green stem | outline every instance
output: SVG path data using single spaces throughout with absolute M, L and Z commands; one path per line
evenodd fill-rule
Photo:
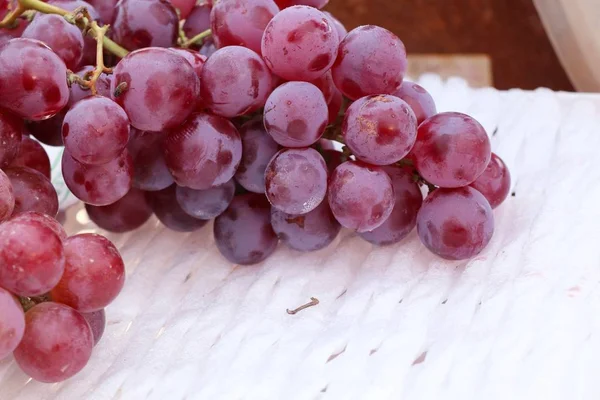
M 212 34 L 212 30 L 208 29 L 196 35 L 190 39 L 183 43 L 182 47 L 186 48 L 191 46 L 192 45 L 196 44 L 201 41 L 208 37 Z M 34 1 L 38 1 L 40 0 L 36 0 Z

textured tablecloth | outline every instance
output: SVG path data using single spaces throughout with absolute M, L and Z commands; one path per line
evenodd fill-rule
M 419 80 L 433 94 L 440 110 L 464 111 L 478 118 L 492 137 L 492 147 L 511 167 L 514 195 L 495 211 L 496 229 L 492 242 L 480 256 L 467 262 L 445 262 L 427 252 L 414 233 L 397 246 L 377 248 L 345 231 L 327 249 L 305 255 L 282 247 L 264 263 L 253 267 L 237 267 L 224 260 L 215 248 L 211 225 L 193 234 L 170 233 L 153 219 L 140 230 L 124 235 L 108 235 L 119 246 L 127 265 L 128 279 L 123 293 L 108 309 L 108 329 L 86 369 L 66 383 L 48 385 L 30 381 L 9 358 L 0 362 L 0 399 L 94 399 L 255 399 L 259 400 L 316 399 L 488 399 L 600 399 L 600 340 L 600 170 L 598 163 L 600 144 L 600 95 L 554 93 L 548 90 L 499 92 L 493 89 L 472 90 L 460 79 L 444 83 L 432 75 Z M 66 212 L 69 233 L 95 229 L 78 204 Z M 285 312 L 308 301 L 314 295 L 321 304 L 292 316 Z

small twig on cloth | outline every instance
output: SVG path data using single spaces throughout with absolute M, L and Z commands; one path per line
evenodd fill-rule
M 291 315 L 293 315 L 307 308 L 315 306 L 319 304 L 319 300 L 315 297 L 311 297 L 311 301 L 305 304 L 298 307 L 298 308 L 291 310 L 286 308 L 286 312 Z

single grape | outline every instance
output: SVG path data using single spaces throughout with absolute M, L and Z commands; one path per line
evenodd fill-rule
M 412 175 L 401 167 L 383 167 L 390 177 L 392 182 L 395 196 L 395 200 L 394 207 L 390 216 L 386 219 L 384 223 L 371 231 L 364 232 L 359 234 L 363 239 L 377 245 L 387 245 L 397 243 L 408 235 L 416 225 L 417 214 L 423 202 L 423 196 L 417 183 L 412 179 Z
M 171 131 L 167 137 L 164 147 L 166 164 L 178 185 L 200 190 L 224 184 L 232 178 L 241 160 L 242 148 L 241 139 L 238 132 L 232 123 L 222 117 L 200 113 L 195 113 L 180 127 Z
M 347 161 L 340 165 L 333 171 L 329 182 L 328 201 L 334 215 L 342 226 L 360 232 L 370 231 L 382 225 L 391 214 L 394 206 L 394 193 L 391 180 L 387 173 L 380 167 L 353 161 Z
M 44 302 L 33 307 L 25 314 L 26 322 L 25 332 L 21 342 L 14 353 L 15 359 L 22 370 L 37 381 L 49 383 L 63 381 L 75 375 L 85 366 L 91 357 L 94 340 L 91 329 L 85 318 L 77 311 L 65 305 L 52 302 Z
M 491 148 L 489 139 L 484 129 L 476 120 L 469 116 L 458 112 L 444 112 L 433 116 L 422 123 L 419 127 L 416 141 L 411 153 L 417 170 L 424 179 L 437 186 L 449 188 L 465 186 L 471 183 L 485 171 L 491 156 Z
M 146 197 L 157 218 L 168 228 L 175 231 L 184 232 L 191 232 L 199 229 L 205 225 L 208 221 L 206 220 L 195 218 L 184 211 L 178 203 L 176 195 L 176 184 L 165 189 L 153 192 L 146 192 Z
M 35 17 L 20 37 L 40 40 L 50 47 L 65 63 L 67 68 L 72 70 L 77 68 L 82 60 L 84 44 L 84 40 L 81 31 L 75 26 L 66 21 L 64 17 L 54 14 L 40 14 Z
M 273 0 L 219 0 L 213 7 L 210 16 L 211 27 L 212 33 L 221 47 L 230 46 L 243 46 L 248 48 L 261 55 L 261 40 L 266 27 L 269 22 L 279 11 L 279 9 Z
M 412 109 L 417 119 L 417 124 L 420 125 L 423 121 L 437 113 L 436 105 L 431 95 L 422 87 L 416 83 L 404 81 L 398 90 L 393 93 L 393 95 L 405 101 Z
M 89 313 L 80 313 L 85 318 L 89 325 L 93 336 L 94 342 L 94 346 L 98 344 L 104 333 L 106 325 L 106 321 L 105 310 L 104 309 Z
M 83 89 L 78 83 L 72 83 L 70 90 L 70 95 L 67 107 L 70 108 L 81 99 L 92 96 L 91 89 Z M 111 83 L 114 76 L 102 73 L 96 83 L 96 88 L 99 95 L 109 98 L 111 97 Z M 76 75 L 84 79 L 87 74 L 91 74 L 95 68 L 94 66 L 88 65 L 78 70 Z
M 254 52 L 244 47 L 238 46 L 229 46 L 218 50 L 208 59 L 202 71 L 201 84 L 201 96 L 202 100 L 212 112 L 218 115 L 229 118 L 250 113 L 263 106 L 273 86 L 273 80 L 271 74 L 262 59 Z
M 235 194 L 235 182 L 231 180 L 222 185 L 203 190 L 197 190 L 184 187 L 178 186 L 176 190 L 176 194 L 177 200 L 182 209 L 188 214 L 196 218 L 208 220 L 216 217 L 222 213 L 230 204 Z
M 335 123 L 340 113 L 342 107 L 343 101 L 343 96 L 341 92 L 336 88 L 334 92 L 331 100 L 328 104 L 328 123 L 331 124 Z
M 74 159 L 65 151 L 62 158 L 62 172 L 65 183 L 71 192 L 78 198 L 86 203 L 98 206 L 112 204 L 127 194 L 131 188 L 133 175 L 133 163 L 131 157 L 125 149 L 117 158 L 105 164 L 99 165 L 89 165 L 83 164 Z
M 7 111 L 0 109 L 0 143 L 2 144 L 0 147 L 0 168 L 10 164 L 15 159 L 19 153 L 22 137 L 25 132 L 23 120 Z
M 204 41 L 202 46 L 199 51 L 200 53 L 208 58 L 214 54 L 217 50 L 217 47 L 215 43 L 212 38 L 209 38 Z
M 117 6 L 118 0 L 86 0 L 97 11 L 99 15 L 98 19 L 105 25 L 109 24 L 112 25 L 117 11 Z
M 500 157 L 493 153 L 492 153 L 489 163 L 484 171 L 470 186 L 479 191 L 488 201 L 493 209 L 499 206 L 507 197 L 510 190 L 511 182 L 511 178 L 510 173 L 506 165 Z
M 234 198 L 231 204 L 226 211 L 214 220 L 214 235 L 217 247 L 223 256 L 232 263 L 244 265 L 256 264 L 264 260 L 275 251 L 278 241 L 277 237 L 271 226 L 271 208 L 266 198 L 261 194 L 248 193 Z
M 338 55 L 332 68 L 333 79 L 339 90 L 347 97 L 353 100 L 369 95 L 392 94 L 399 88 L 403 80 L 407 65 L 406 50 L 401 40 L 391 32 L 383 28 L 372 25 L 367 25 L 356 28 L 349 32 L 339 46 Z
M 341 152 L 337 150 L 323 150 L 321 153 L 325 161 L 327 166 L 330 173 L 347 160 L 347 157 Z
M 183 31 L 187 38 L 192 38 L 200 33 L 210 29 L 210 16 L 212 8 L 212 4 L 204 3 L 195 6 L 191 11 L 185 21 L 183 25 Z
M 481 193 L 470 187 L 463 187 L 451 189 L 437 189 L 427 196 L 417 216 L 417 230 L 422 243 L 435 254 L 443 258 L 451 260 L 464 260 L 475 256 L 483 250 L 491 239 L 494 229 L 493 213 L 490 204 Z
M 170 49 L 184 58 L 190 63 L 199 79 L 201 78 L 202 71 L 205 63 L 206 63 L 207 57 L 194 50 L 179 48 L 170 48 Z
M 379 95 L 360 98 L 350 105 L 346 112 L 342 128 L 342 134 L 346 144 L 357 158 L 368 163 L 378 165 L 387 165 L 395 163 L 406 156 L 413 146 L 417 135 L 417 123 L 415 115 L 408 104 L 399 98 L 388 95 Z
M 325 100 L 328 105 L 332 100 L 335 94 L 336 88 L 330 71 L 327 71 L 324 75 L 310 82 L 321 90 L 325 99 Z
M 68 111 L 68 107 L 66 107 L 54 116 L 48 119 L 40 121 L 29 121 L 26 125 L 26 131 L 42 143 L 51 146 L 63 146 L 62 131 L 62 124 L 67 111 Z
M 268 135 L 261 120 L 253 120 L 247 122 L 241 126 L 240 131 L 243 151 L 240 164 L 235 174 L 235 178 L 238 183 L 247 190 L 256 193 L 265 193 L 265 171 L 269 162 L 280 149 L 279 145 Z
M 10 164 L 11 167 L 29 167 L 41 173 L 49 179 L 51 178 L 51 166 L 49 158 L 46 152 L 40 143 L 26 136 L 23 136 L 21 142 L 20 149 L 18 155 Z
M 3 222 L 10 218 L 13 212 L 15 204 L 15 198 L 13 189 L 12 184 L 9 177 L 0 169 L 0 222 Z
M 288 82 L 275 89 L 268 98 L 264 110 L 264 124 L 267 131 L 278 144 L 287 147 L 307 147 L 316 142 L 323 134 L 328 122 L 328 107 L 322 92 L 315 86 L 306 82 Z
M 19 296 L 39 296 L 48 292 L 58 283 L 63 273 L 65 264 L 65 257 L 61 240 L 52 229 L 36 221 L 22 220 L 17 219 L 3 223 L 0 227 L 0 286 Z
M 12 215 L 17 215 L 23 212 L 34 211 L 42 213 L 54 217 L 57 215 L 59 206 L 57 193 L 49 179 L 42 173 L 27 167 L 11 167 L 4 170 L 12 185 L 15 199 L 15 206 Z
M 151 217 L 153 213 L 143 191 L 133 187 L 125 196 L 113 203 L 105 206 L 94 206 L 86 203 L 85 207 L 88 215 L 93 222 L 101 228 L 111 232 L 121 233 L 131 231 L 141 226 Z
M 331 25 L 335 28 L 338 34 L 339 42 L 341 43 L 343 39 L 344 39 L 348 32 L 344 25 L 335 17 L 330 13 L 326 11 L 322 12 L 327 16 L 330 21 Z
M 130 138 L 127 147 L 133 161 L 134 169 L 133 187 L 147 191 L 155 191 L 165 189 L 173 184 L 174 180 L 166 165 L 163 151 L 166 134 L 161 132 L 146 132 L 131 128 L 130 133 Z
M 23 336 L 25 328 L 25 318 L 23 310 L 21 306 L 15 297 L 11 293 L 0 287 L 0 309 L 2 312 L 0 315 L 0 360 L 4 359 L 14 351 L 20 342 Z
M 175 9 L 169 1 L 165 0 L 120 0 L 116 7 L 117 11 L 115 17 L 112 27 L 112 36 L 115 41 L 130 51 L 150 47 L 172 47 L 176 45 L 178 36 L 179 20 Z
M 328 4 L 329 0 L 275 0 L 278 6 L 282 9 L 296 5 L 304 5 L 320 9 L 324 7 L 324 6 Z
M 189 15 L 191 11 L 194 7 L 196 2 L 196 0 L 170 0 L 170 2 L 178 11 L 179 9 L 179 15 L 182 20 L 185 20 Z
M 265 175 L 266 195 L 269 201 L 275 208 L 289 214 L 305 214 L 315 209 L 324 200 L 327 190 L 327 167 L 323 158 L 317 151 L 311 148 L 303 148 L 301 149 L 283 149 L 274 156 L 266 168 Z
M 194 71 L 193 67 L 182 57 L 169 49 L 155 48 L 146 48 L 130 53 L 118 63 L 114 70 L 114 76 L 111 88 L 114 100 L 122 106 L 129 117 L 131 124 L 138 129 L 153 132 L 179 127 L 197 105 L 197 101 L 200 91 L 200 82 Z M 121 85 L 126 86 L 118 96 L 114 95 L 115 89 Z M 143 2 L 147 0 L 137 0 Z
M 69 93 L 66 77 L 67 71 L 65 64 L 50 48 L 41 42 L 33 39 L 18 38 L 11 40 L 0 47 L 0 107 L 4 107 L 21 117 L 31 120 L 41 120 L 51 117 L 56 114 L 67 104 Z
M 29 211 L 18 214 L 11 221 L 24 221 L 28 223 L 37 223 L 47 227 L 51 229 L 59 238 L 62 241 L 66 240 L 68 236 L 64 228 L 56 219 L 45 214 L 33 211 Z

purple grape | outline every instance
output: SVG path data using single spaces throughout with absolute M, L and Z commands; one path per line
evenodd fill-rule
M 212 38 L 207 38 L 204 42 L 202 46 L 199 51 L 200 53 L 208 58 L 214 54 L 217 50 L 216 44 L 214 42 Z
M 13 221 L 24 221 L 28 223 L 34 223 L 40 224 L 49 228 L 58 236 L 60 240 L 64 242 L 67 238 L 67 233 L 63 227 L 56 219 L 45 214 L 33 211 L 27 211 L 19 214 L 10 220 Z
M 344 25 L 335 17 L 330 13 L 326 11 L 322 12 L 327 16 L 330 21 L 330 23 L 336 30 L 338 34 L 339 42 L 341 43 L 343 39 L 344 39 L 348 32 Z
M 92 96 L 91 90 L 82 88 L 78 83 L 72 83 L 70 90 L 70 95 L 67 107 L 70 108 L 80 100 Z M 96 83 L 96 88 L 100 96 L 111 98 L 111 83 L 114 76 L 102 73 Z M 90 65 L 89 65 L 81 68 L 77 73 L 78 77 L 84 78 L 86 74 L 90 73 L 96 68 Z
M 20 149 L 18 155 L 10 164 L 11 167 L 29 167 L 41 173 L 49 179 L 51 179 L 51 166 L 49 158 L 46 152 L 39 142 L 32 139 L 27 136 L 23 136 L 21 142 Z
M 141 226 L 151 217 L 153 213 L 143 191 L 138 189 L 132 188 L 126 195 L 114 203 L 104 206 L 95 206 L 87 204 L 85 206 L 88 215 L 93 222 L 101 228 L 111 232 L 121 233 L 131 231 Z
M 104 309 L 89 313 L 80 313 L 86 320 L 90 326 L 94 341 L 94 347 L 99 342 L 103 335 L 105 330 L 106 325 L 106 321 L 105 310 Z
M 311 148 L 303 148 L 301 149 L 283 149 L 274 156 L 268 165 L 265 172 L 266 195 L 270 203 L 279 210 L 291 214 L 305 214 L 315 209 L 324 200 L 327 190 L 327 167 L 323 158 L 317 151 Z
M 430 94 L 422 87 L 416 83 L 404 81 L 398 90 L 393 93 L 393 95 L 405 101 L 412 109 L 417 119 L 417 124 L 420 125 L 425 120 L 431 117 L 437 113 L 435 102 Z
M 451 189 L 437 189 L 427 196 L 417 216 L 417 229 L 419 237 L 425 246 L 436 255 L 449 260 L 462 260 L 471 258 L 480 253 L 490 241 L 494 230 L 494 221 L 491 207 L 483 195 L 471 187 L 463 187 Z
M 232 178 L 241 160 L 242 146 L 239 134 L 233 124 L 224 118 L 212 115 L 200 113 L 195 113 L 180 127 L 170 132 L 165 142 L 165 158 L 166 164 L 178 185 L 200 190 L 224 184 Z
M 417 123 L 415 115 L 408 104 L 397 97 L 386 95 L 379 95 L 360 98 L 350 105 L 346 112 L 342 128 L 342 134 L 346 144 L 357 158 L 365 162 L 376 165 L 387 165 L 395 163 L 406 156 L 414 144 L 417 134 Z
M 268 24 L 263 35 L 261 47 L 264 60 L 268 67 L 276 74 L 282 78 L 291 81 L 295 80 L 310 81 L 318 78 L 331 68 L 336 58 L 339 41 L 337 31 L 331 24 L 331 20 L 324 14 L 315 8 L 304 6 L 293 6 L 281 11 Z
M 200 90 L 200 83 L 192 66 L 183 57 L 168 49 L 156 48 L 146 48 L 130 53 L 118 63 L 114 70 L 114 76 L 111 88 L 114 100 L 121 105 L 129 117 L 132 126 L 140 130 L 157 132 L 162 131 L 180 126 L 196 106 Z M 115 98 L 114 91 L 120 84 L 127 84 L 122 94 Z
M 166 134 L 159 132 L 146 132 L 131 128 L 130 133 L 130 138 L 127 147 L 130 154 L 133 160 L 134 170 L 133 187 L 147 191 L 155 191 L 165 189 L 173 184 L 174 180 L 166 165 L 164 157 L 164 143 L 166 138 Z
M 403 80 L 407 67 L 406 50 L 401 40 L 391 32 L 383 28 L 372 25 L 367 25 L 356 28 L 349 32 L 339 46 L 338 55 L 332 68 L 333 79 L 338 89 L 347 97 L 353 100 L 369 95 L 392 94 L 399 88 Z
M 15 204 L 15 198 L 13 190 L 12 184 L 9 177 L 0 169 L 0 222 L 3 222 L 10 218 L 13 212 Z
M 446 112 L 435 115 L 423 122 L 419 127 L 416 141 L 411 153 L 417 170 L 424 179 L 437 186 L 449 188 L 466 186 L 475 181 L 475 179 L 483 173 L 490 161 L 491 153 L 490 141 L 483 127 L 473 118 L 465 114 L 454 112 Z
M 4 170 L 12 185 L 15 199 L 15 206 L 12 215 L 17 215 L 23 212 L 34 211 L 42 213 L 54 217 L 57 215 L 59 206 L 57 193 L 49 179 L 40 172 L 27 167 L 11 167 Z
M 263 106 L 273 86 L 272 76 L 262 59 L 254 52 L 244 47 L 238 46 L 229 46 L 218 50 L 208 59 L 202 71 L 201 84 L 201 96 L 202 100 L 212 112 L 218 115 L 229 118 L 250 113 Z
M 188 214 L 196 218 L 208 220 L 216 217 L 222 213 L 229 205 L 234 197 L 235 191 L 235 182 L 231 180 L 222 185 L 203 190 L 197 190 L 184 187 L 178 186 L 176 190 L 176 194 L 177 200 L 182 209 Z
M 235 178 L 238 183 L 247 190 L 256 193 L 265 193 L 265 171 L 269 162 L 280 149 L 279 145 L 268 135 L 261 120 L 247 121 L 240 129 L 243 150 L 240 164 L 235 174 Z
M 66 78 L 67 70 L 63 61 L 47 46 L 41 42 L 33 39 L 18 38 L 11 40 L 0 47 L 0 107 L 4 107 L 23 118 L 36 121 L 49 118 L 58 113 L 67 103 L 69 96 L 69 90 Z
M 328 122 L 328 107 L 322 92 L 315 85 L 305 82 L 288 82 L 275 89 L 268 98 L 264 110 L 264 124 L 267 131 L 278 144 L 287 147 L 307 147 L 316 142 L 323 134 Z
M 209 29 L 210 29 L 210 16 L 212 7 L 209 3 L 204 3 L 195 6 L 191 11 L 184 23 L 182 28 L 187 38 L 191 38 Z
M 0 146 L 0 168 L 8 165 L 18 156 L 22 137 L 25 131 L 23 120 L 16 116 L 4 110 L 0 109 L 0 142 L 3 146 Z
M 116 15 L 117 9 L 116 5 L 117 5 L 118 0 L 88 0 L 87 2 L 98 12 L 99 16 L 99 20 L 105 24 L 112 24 Z
M 23 310 L 21 306 L 15 297 L 11 293 L 0 287 L 0 309 L 2 313 L 0 317 L 0 360 L 1 360 L 9 356 L 16 348 L 22 339 L 25 329 L 25 318 Z
M 184 211 L 179 204 L 176 195 L 176 184 L 165 189 L 153 192 L 146 192 L 146 197 L 157 218 L 168 228 L 175 231 L 184 232 L 191 232 L 199 229 L 205 225 L 208 221 L 206 220 L 195 218 Z
M 511 178 L 510 173 L 506 165 L 500 157 L 493 153 L 492 152 L 491 158 L 485 170 L 470 186 L 479 191 L 488 201 L 493 209 L 499 206 L 507 197 L 510 190 L 511 182 Z
M 391 180 L 387 173 L 380 167 L 353 161 L 347 161 L 337 167 L 332 174 L 329 181 L 328 202 L 335 217 L 344 227 L 361 232 L 370 231 L 382 225 L 391 214 L 394 206 L 394 193 Z
M 66 107 L 54 116 L 46 120 L 38 121 L 28 122 L 25 129 L 34 137 L 42 143 L 51 146 L 63 146 L 62 131 L 62 124 L 67 111 L 69 110 Z
M 226 211 L 214 220 L 214 235 L 217 247 L 223 256 L 232 263 L 244 265 L 256 264 L 264 260 L 275 251 L 278 241 L 277 237 L 271 226 L 271 208 L 265 197 L 259 194 L 249 193 L 234 198 L 231 204 Z

